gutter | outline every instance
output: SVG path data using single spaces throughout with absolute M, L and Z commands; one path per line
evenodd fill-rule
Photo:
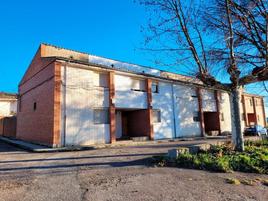
M 49 58 L 55 58 L 58 62 L 64 61 L 69 63 L 78 64 L 84 65 L 88 66 L 92 68 L 100 68 L 105 69 L 111 71 L 118 71 L 120 72 L 133 74 L 141 76 L 148 78 L 154 78 L 158 80 L 165 80 L 172 83 L 180 83 L 185 85 L 190 86 L 198 87 L 206 89 L 224 91 L 224 92 L 228 92 L 230 93 L 232 91 L 225 90 L 220 88 L 205 86 L 201 84 L 187 82 L 185 81 L 177 80 L 154 75 L 143 73 L 139 73 L 131 71 L 120 69 L 119 69 L 112 67 L 89 62 L 85 62 L 77 60 L 72 60 L 62 57 L 46 57 Z

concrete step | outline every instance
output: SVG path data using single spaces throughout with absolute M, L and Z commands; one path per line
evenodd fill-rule
M 133 137 L 130 139 L 134 142 L 140 142 L 149 141 L 149 137 L 145 136 L 141 136 L 143 137 Z

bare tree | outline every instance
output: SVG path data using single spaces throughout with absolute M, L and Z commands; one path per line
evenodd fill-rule
M 194 70 L 195 76 L 202 80 L 206 85 L 223 88 L 231 92 L 233 117 L 232 119 L 234 127 L 233 133 L 236 150 L 244 151 L 244 146 L 241 122 L 241 92 L 244 85 L 268 79 L 268 59 L 267 30 L 268 24 L 267 4 L 266 0 L 215 0 L 212 2 L 191 0 L 187 1 L 175 0 L 140 0 L 141 4 L 146 6 L 152 15 L 149 22 L 149 31 L 150 35 L 147 39 L 147 46 L 152 41 L 164 48 L 166 52 L 171 52 L 177 57 L 176 61 L 179 66 L 183 63 L 187 66 L 192 65 L 189 69 Z M 229 82 L 219 77 L 217 72 L 224 72 L 229 75 Z M 157 49 L 161 52 L 161 47 Z M 193 71 L 188 71 L 188 73 L 193 73 Z

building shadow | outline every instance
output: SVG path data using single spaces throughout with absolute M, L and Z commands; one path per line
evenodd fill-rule
M 87 163 L 67 164 L 44 165 L 31 166 L 23 167 L 16 167 L 0 168 L 0 175 L 1 173 L 5 174 L 6 172 L 10 172 L 14 173 L 15 172 L 31 170 L 50 170 L 54 171 L 58 169 L 60 170 L 64 169 L 69 170 L 67 169 L 80 168 L 91 168 L 106 167 L 110 167 L 117 168 L 122 167 L 141 166 L 147 166 L 147 167 L 151 166 L 152 162 L 152 158 L 151 157 L 147 157 L 145 158 L 129 161 L 124 161 L 104 162 L 99 162 Z M 40 173 L 41 172 L 37 173 L 40 174 Z

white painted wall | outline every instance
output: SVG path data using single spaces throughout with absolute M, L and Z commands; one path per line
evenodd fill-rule
M 66 145 L 85 145 L 101 143 L 109 143 L 110 139 L 109 128 L 109 124 L 94 124 L 94 108 L 109 108 L 109 92 L 108 88 L 98 87 L 98 83 L 106 84 L 99 80 L 99 74 L 91 70 L 68 67 L 66 69 Z M 193 118 L 195 112 L 198 112 L 198 101 L 195 87 L 180 85 L 174 85 L 172 90 L 172 83 L 164 82 L 159 82 L 159 93 L 153 93 L 153 109 L 159 109 L 161 112 L 161 123 L 154 123 L 154 136 L 156 140 L 160 139 L 180 137 L 192 137 L 201 135 L 200 122 L 195 122 Z M 115 74 L 115 105 L 117 108 L 132 109 L 147 109 L 147 96 L 146 92 L 136 91 L 131 90 L 132 88 L 133 77 L 120 74 Z M 224 93 L 220 99 L 220 109 L 224 114 L 224 121 L 220 121 L 222 132 L 226 131 L 230 132 L 232 129 L 231 121 L 230 98 L 228 93 Z M 203 105 L 204 111 L 216 111 L 216 104 L 213 91 L 207 90 L 202 90 L 203 94 Z M 122 127 L 121 122 L 121 115 L 117 113 L 116 117 L 117 123 L 116 127 Z M 64 121 L 64 103 L 62 102 L 62 126 Z M 121 137 L 123 133 L 116 132 L 117 139 Z M 64 82 L 64 67 L 62 67 L 62 79 Z M 64 85 L 62 90 L 62 101 L 64 96 Z M 122 131 L 122 129 L 115 129 L 118 131 Z M 65 130 L 62 127 L 62 132 Z
M 17 101 L 15 100 L 6 100 L 2 99 L 2 101 L 0 98 L 0 116 L 9 116 L 13 115 L 17 113 Z
M 199 111 L 198 104 L 198 100 L 196 96 L 196 90 L 197 89 L 186 86 L 180 85 L 174 85 L 175 100 L 175 104 L 177 105 L 176 113 L 178 120 L 177 137 L 187 137 L 200 136 L 201 134 L 200 126 L 200 122 L 196 122 L 193 120 L 194 112 L 198 112 Z
M 129 77 L 129 76 L 115 74 L 114 78 L 115 90 L 115 104 L 116 108 L 123 108 L 142 109 L 146 109 L 147 107 L 147 94 L 146 92 L 136 91 L 130 90 L 132 89 L 133 77 Z
M 206 112 L 215 112 L 217 111 L 215 98 L 214 91 L 210 90 L 201 89 L 203 90 L 201 90 L 202 96 L 202 103 L 203 111 Z
M 109 108 L 109 93 L 108 88 L 105 88 L 96 86 L 98 82 L 98 74 L 90 70 L 68 67 L 66 69 L 66 73 L 64 71 L 64 67 L 62 67 L 62 79 L 65 83 L 66 87 L 64 91 L 64 85 L 62 91 L 62 92 L 66 91 L 66 145 L 87 145 L 101 143 L 108 143 L 110 140 L 109 128 L 109 124 L 94 124 L 94 108 Z M 62 122 L 64 122 L 64 111 L 62 111 Z M 64 110 L 64 101 L 62 101 L 62 110 Z M 62 100 L 64 100 L 64 94 L 62 94 Z M 63 127 L 62 132 L 65 131 Z M 63 77 L 66 75 L 66 79 Z
M 232 118 L 231 114 L 230 95 L 228 93 L 224 92 L 222 92 L 220 97 L 219 100 L 219 105 L 220 113 L 223 113 L 224 117 L 224 118 L 223 122 L 220 115 L 220 118 L 221 132 L 226 132 L 231 133 L 232 129 L 232 125 L 231 118 Z
M 158 83 L 159 89 L 159 93 L 153 93 L 152 95 L 153 99 L 152 103 L 153 109 L 157 109 L 161 111 L 161 122 L 153 124 L 154 132 L 154 138 L 156 139 L 175 138 L 174 119 L 173 111 L 172 88 L 172 84 L 168 83 L 160 82 Z

